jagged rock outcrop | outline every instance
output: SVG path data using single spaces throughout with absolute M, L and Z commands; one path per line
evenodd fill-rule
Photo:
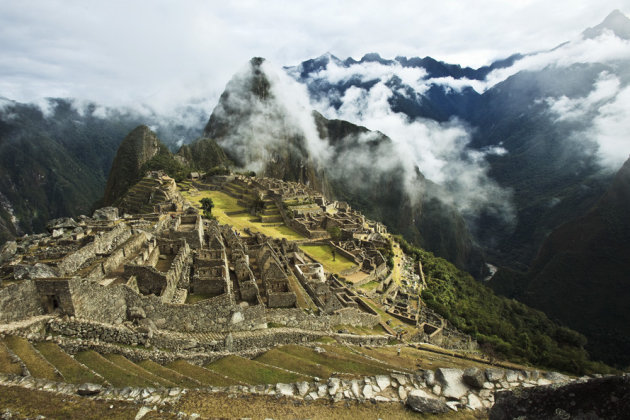
M 114 159 L 103 197 L 103 204 L 107 206 L 112 204 L 128 190 L 142 175 L 140 171 L 143 165 L 159 153 L 161 149 L 167 148 L 162 145 L 156 134 L 145 125 L 141 125 L 128 134 L 120 145 Z

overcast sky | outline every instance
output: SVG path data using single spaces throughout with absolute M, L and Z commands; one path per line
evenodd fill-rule
M 384 57 L 429 55 L 440 60 L 476 67 L 517 52 L 529 52 L 550 48 L 578 36 L 583 29 L 600 23 L 614 8 L 630 15 L 628 0 L 528 0 L 360 1 L 219 1 L 43 0 L 0 0 L 0 96 L 20 101 L 35 101 L 44 97 L 74 97 L 111 105 L 146 103 L 161 111 L 192 96 L 214 104 L 230 77 L 253 56 L 264 56 L 276 65 L 294 65 L 327 52 L 342 58 L 350 56 L 358 59 L 367 52 L 378 52 Z

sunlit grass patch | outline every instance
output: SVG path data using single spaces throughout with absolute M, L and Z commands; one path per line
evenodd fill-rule
M 300 247 L 303 251 L 314 259 L 321 263 L 326 271 L 334 273 L 339 273 L 352 268 L 356 266 L 356 264 L 337 252 L 335 253 L 335 257 L 334 261 L 332 253 L 333 249 L 330 245 L 301 245 Z

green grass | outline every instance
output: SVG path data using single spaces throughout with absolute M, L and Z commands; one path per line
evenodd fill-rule
M 183 360 L 177 360 L 167 365 L 166 367 L 195 380 L 207 386 L 227 386 L 239 384 L 238 380 L 229 379 L 202 367 L 191 364 Z
M 230 225 L 242 232 L 245 228 L 249 228 L 252 232 L 259 232 L 271 237 L 278 238 L 285 238 L 289 240 L 301 240 L 306 238 L 292 230 L 285 225 L 275 226 L 266 226 L 262 223 L 258 221 L 256 217 L 247 213 L 247 209 L 237 203 L 237 199 L 221 191 L 201 190 L 193 193 L 187 192 L 182 192 L 182 195 L 196 207 L 201 208 L 200 201 L 204 198 L 211 198 L 215 206 L 212 210 L 212 215 L 217 219 L 219 223 Z M 242 213 L 228 215 L 228 213 L 233 213 L 240 212 Z
M 180 387 L 191 388 L 196 388 L 201 386 L 201 383 L 174 370 L 170 369 L 150 360 L 145 360 L 138 363 L 137 364 L 144 369 L 149 372 L 160 377 L 164 378 Z
M 74 358 L 102 376 L 115 387 L 124 387 L 128 386 L 137 387 L 142 387 L 153 386 L 152 382 L 139 377 L 136 375 L 118 366 L 96 352 L 89 350 L 77 354 Z
M 61 349 L 57 344 L 50 342 L 40 342 L 35 344 L 35 348 L 41 353 L 44 358 L 58 369 L 68 383 L 80 384 L 85 383 L 91 383 L 104 384 L 103 379 L 97 376 L 91 371 L 82 365 Z
M 291 290 L 296 293 L 296 299 L 298 308 L 309 308 L 316 312 L 318 309 L 306 291 L 301 285 L 296 277 L 290 274 L 288 277 Z
M 187 296 L 185 303 L 188 304 L 194 304 L 210 298 L 210 295 L 200 294 L 195 294 L 189 293 Z
M 368 292 L 374 291 L 380 284 L 379 282 L 373 280 L 357 288 L 364 290 Z
M 172 387 L 177 385 L 176 384 L 164 378 L 157 376 L 132 362 L 123 356 L 116 354 L 106 354 L 104 357 L 119 367 L 151 383 L 156 386 Z
M 7 347 L 17 355 L 24 363 L 33 377 L 47 379 L 55 381 L 62 381 L 63 379 L 55 370 L 53 366 L 45 359 L 41 355 L 37 353 L 33 346 L 24 338 L 14 336 L 10 336 L 5 339 Z
M 218 373 L 249 384 L 270 384 L 282 382 L 287 383 L 302 381 L 307 381 L 311 379 L 302 375 L 286 372 L 286 371 L 251 360 L 240 357 L 241 356 L 230 355 L 204 366 Z
M 287 345 L 289 346 L 280 347 L 279 350 L 308 362 L 319 364 L 333 371 L 356 375 L 367 375 L 386 374 L 390 369 L 383 364 L 371 361 L 366 358 L 347 352 L 339 353 L 333 346 L 327 345 L 321 345 L 327 350 L 323 353 L 318 353 L 312 349 L 295 345 Z
M 364 354 L 401 369 L 409 370 L 424 369 L 434 369 L 438 367 L 455 368 L 464 369 L 470 367 L 477 367 L 483 369 L 489 367 L 489 364 L 485 364 L 475 361 L 457 357 L 453 355 L 441 354 L 425 350 L 421 350 L 406 346 L 402 346 L 400 356 L 397 352 L 397 347 L 369 347 L 349 346 L 355 351 Z M 514 365 L 514 369 L 523 369 L 523 366 Z
M 283 351 L 282 348 L 275 348 L 268 351 L 262 355 L 254 359 L 256 361 L 294 371 L 301 374 L 319 377 L 325 379 L 331 376 L 334 371 L 328 367 L 322 365 L 310 360 L 303 359 Z
M 3 373 L 17 375 L 21 375 L 22 371 L 21 367 L 18 363 L 14 363 L 11 359 L 7 348 L 4 343 L 5 342 L 0 341 L 0 372 Z
M 301 245 L 300 248 L 307 254 L 322 264 L 327 272 L 339 273 L 354 267 L 357 265 L 337 252 L 336 251 L 335 259 L 333 262 L 332 253 L 333 248 L 328 245 Z

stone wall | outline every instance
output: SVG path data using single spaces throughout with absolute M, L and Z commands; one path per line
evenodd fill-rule
M 536 371 L 506 371 L 498 373 L 490 369 L 473 371 L 452 369 L 438 369 L 413 373 L 392 373 L 385 375 L 367 376 L 350 379 L 333 376 L 324 381 L 317 379 L 311 382 L 281 383 L 255 386 L 241 385 L 202 388 L 198 391 L 209 397 L 213 394 L 247 398 L 252 395 L 292 399 L 295 405 L 320 400 L 324 403 L 368 403 L 376 410 L 379 404 L 404 404 L 411 410 L 430 415 L 462 410 L 482 410 L 478 413 L 461 413 L 466 418 L 487 418 L 489 413 L 482 411 L 491 408 L 489 415 L 492 420 L 519 418 L 585 418 L 585 412 L 588 418 L 626 418 L 628 402 L 626 398 L 629 380 L 627 376 L 596 379 L 582 378 L 575 380 L 553 372 L 542 374 Z M 108 401 L 135 401 L 139 406 L 152 407 L 154 411 L 163 406 L 173 406 L 187 391 L 181 388 L 141 388 L 127 387 L 121 388 L 93 386 L 97 395 L 90 398 Z M 0 385 L 53 392 L 59 395 L 75 396 L 83 386 L 55 382 L 44 379 L 14 375 L 0 374 Z M 155 355 L 145 350 L 128 350 L 122 354 L 136 362 Z M 202 357 L 190 361 L 199 365 L 207 363 L 207 359 Z M 94 349 L 102 353 L 107 353 L 109 349 L 106 344 Z M 514 383 L 495 378 L 499 376 L 514 379 Z M 5 409 L 6 418 L 12 418 L 12 412 Z M 478 379 L 484 383 L 482 389 L 476 386 Z M 451 397 L 456 388 L 460 397 Z M 514 390 L 513 395 L 500 391 L 504 390 Z M 158 363 L 166 363 L 172 360 L 168 358 Z M 60 343 L 61 347 L 68 351 L 64 343 Z M 602 400 L 601 395 L 611 396 Z
M 142 307 L 146 314 L 146 317 L 152 320 L 158 328 L 174 331 L 201 332 L 214 332 L 248 330 L 263 327 L 265 322 L 263 305 L 255 305 L 243 308 L 235 304 L 232 295 L 225 294 L 202 301 L 192 305 L 185 305 L 162 303 L 160 299 L 153 296 L 140 297 L 136 296 L 129 296 L 128 305 Z
M 349 308 L 343 309 L 334 314 L 328 315 L 315 315 L 296 308 L 292 309 L 267 309 L 266 314 L 267 322 L 289 327 L 300 328 L 322 331 L 329 331 L 336 325 L 350 325 L 360 327 L 373 327 L 380 322 L 379 316 L 363 312 L 355 308 Z
M 30 317 L 44 314 L 44 309 L 40 302 L 39 296 L 34 281 L 28 280 L 17 284 L 13 284 L 0 289 L 0 321 L 5 323 L 19 321 Z
M 39 279 L 35 280 L 36 289 L 40 297 L 40 301 L 44 307 L 44 311 L 47 313 L 51 313 L 57 309 L 61 310 L 61 313 L 68 315 L 75 315 L 75 310 L 70 288 L 70 283 L 71 279 L 66 279 L 56 278 L 54 279 Z
M 267 304 L 269 308 L 294 307 L 296 304 L 296 296 L 294 292 L 269 292 L 268 290 L 267 295 L 268 300 Z
M 98 233 L 94 236 L 94 240 L 73 253 L 68 255 L 59 263 L 58 268 L 62 276 L 76 272 L 83 264 L 92 259 L 98 254 L 108 253 L 120 243 L 126 240 L 131 236 L 131 232 L 128 226 L 124 223 L 120 223 L 110 231 L 102 233 Z
M 122 285 L 110 287 L 104 287 L 92 281 L 77 278 L 70 281 L 70 285 L 75 312 L 76 317 L 89 319 L 112 324 L 117 324 L 121 323 L 127 319 L 127 295 L 135 294 L 132 290 Z

